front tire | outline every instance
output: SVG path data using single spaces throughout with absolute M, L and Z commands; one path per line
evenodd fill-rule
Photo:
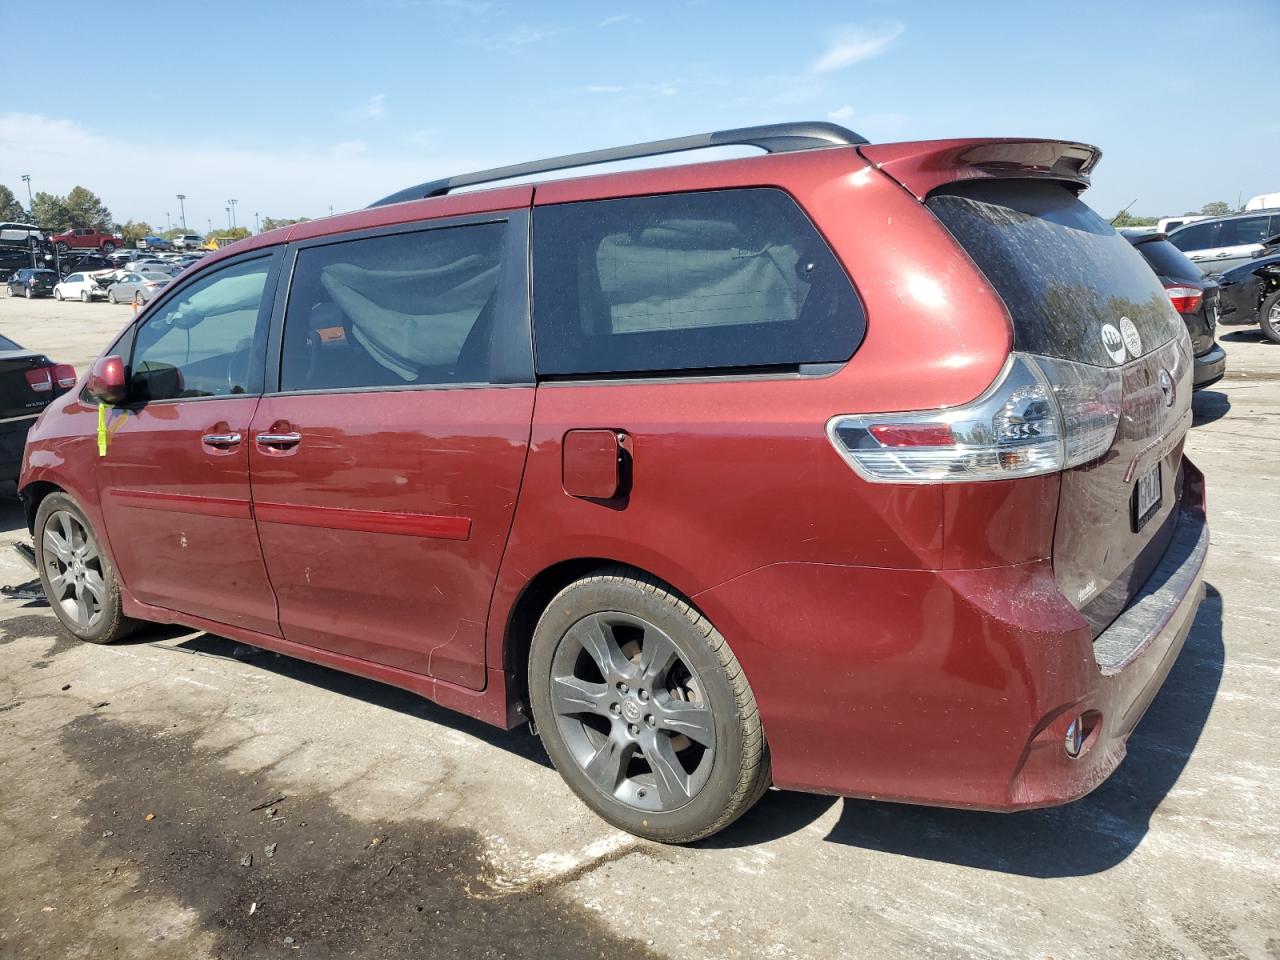
M 573 791 L 606 821 L 640 837 L 666 843 L 690 843 L 720 831 L 749 809 L 771 784 L 768 751 L 754 696 L 731 649 L 713 625 L 676 592 L 653 578 L 628 568 L 613 566 L 569 585 L 551 601 L 536 626 L 528 662 L 531 709 L 549 757 Z
M 31 287 L 27 287 L 25 291 L 24 291 L 26 299 L 33 299 L 33 292 Z
M 117 304 L 118 302 L 116 295 L 113 291 L 108 291 L 108 301 L 113 305 Z
M 54 296 L 57 301 L 63 301 L 64 299 L 62 292 L 58 289 L 55 288 L 54 292 Z
M 1280 290 L 1276 290 L 1265 297 L 1259 309 L 1259 322 L 1260 328 L 1265 337 L 1275 343 L 1280 343 Z
M 70 496 L 60 492 L 51 494 L 42 501 L 36 515 L 34 544 L 38 571 L 46 597 L 62 625 L 77 638 L 90 643 L 108 644 L 135 630 L 138 623 L 123 615 L 119 582 L 113 567 L 84 513 Z

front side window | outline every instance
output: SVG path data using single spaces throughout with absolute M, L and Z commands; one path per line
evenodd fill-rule
M 141 402 L 172 399 L 240 395 L 257 388 L 250 381 L 265 340 L 264 293 L 272 262 L 271 257 L 261 257 L 217 270 L 187 286 L 144 321 L 137 330 L 131 367 L 130 397 Z
M 811 222 L 786 192 L 770 188 L 751 188 L 548 205 L 535 210 L 533 240 L 535 354 L 538 373 L 546 376 L 704 371 L 840 362 L 850 359 L 866 327 L 861 305 L 845 272 Z
M 1177 231 L 1169 236 L 1169 242 L 1184 252 L 1189 251 L 1207 249 L 1214 247 L 1220 224 L 1216 223 L 1208 224 L 1193 224 Z
M 483 223 L 363 238 L 304 248 L 298 251 L 285 318 L 280 387 L 282 391 L 343 389 L 489 382 L 505 223 Z

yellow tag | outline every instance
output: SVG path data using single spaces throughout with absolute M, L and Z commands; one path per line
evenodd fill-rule
M 99 457 L 105 457 L 107 452 L 108 439 L 107 420 L 107 411 L 108 405 L 104 403 L 100 403 L 98 407 L 97 436 L 97 445 Z

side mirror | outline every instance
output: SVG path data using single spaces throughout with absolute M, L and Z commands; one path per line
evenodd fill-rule
M 87 390 L 90 395 L 103 402 L 113 404 L 123 401 L 126 396 L 126 385 L 125 368 L 122 358 L 118 356 L 106 356 L 98 359 L 92 367 L 87 384 Z

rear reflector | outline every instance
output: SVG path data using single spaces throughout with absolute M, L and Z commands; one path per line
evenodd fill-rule
M 1192 313 L 1199 309 L 1203 298 L 1203 290 L 1192 287 L 1169 283 L 1164 284 L 1166 292 L 1175 311 L 1181 314 Z
M 861 477 L 876 482 L 898 483 L 967 482 L 1006 479 L 1052 473 L 1095 460 L 1110 450 L 1119 422 L 1122 386 L 1121 371 L 1026 354 L 1014 354 L 992 387 L 972 403 L 960 407 L 917 413 L 837 416 L 828 421 L 827 430 L 831 443 Z
M 26 371 L 25 376 L 28 383 L 32 390 L 36 392 L 48 392 L 53 390 L 53 381 L 50 370 L 51 369 L 43 367 Z

